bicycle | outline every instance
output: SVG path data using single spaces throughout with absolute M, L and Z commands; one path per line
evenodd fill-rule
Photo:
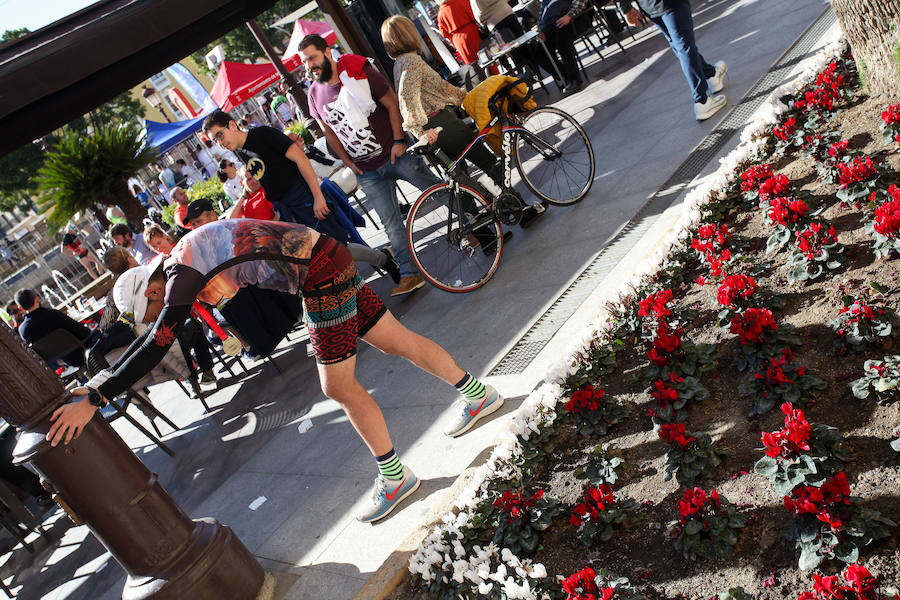
M 459 293 L 472 291 L 484 285 L 496 272 L 502 255 L 503 237 L 501 225 L 517 225 L 528 206 L 513 188 L 512 175 L 513 162 L 523 183 L 540 201 L 559 206 L 574 205 L 586 196 L 593 182 L 595 170 L 594 155 L 590 141 L 580 124 L 569 114 L 555 107 L 541 107 L 519 116 L 507 114 L 500 105 L 503 100 L 512 101 L 507 92 L 521 83 L 528 89 L 523 102 L 532 96 L 527 82 L 519 80 L 500 89 L 487 101 L 493 118 L 455 161 L 422 139 L 407 150 L 423 155 L 430 164 L 443 172 L 445 181 L 426 190 L 415 202 L 408 215 L 407 234 L 413 260 L 427 281 L 442 290 Z M 497 123 L 501 128 L 501 153 L 503 184 L 500 194 L 494 196 L 464 172 L 463 160 L 471 149 L 483 139 Z

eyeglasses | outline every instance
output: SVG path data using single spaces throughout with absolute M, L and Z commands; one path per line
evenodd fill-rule
M 235 166 L 234 163 L 233 163 L 230 162 L 225 165 L 228 167 L 233 167 Z
M 224 138 L 224 130 L 219 130 L 221 131 L 216 132 L 213 136 L 214 141 L 218 142 L 222 142 Z

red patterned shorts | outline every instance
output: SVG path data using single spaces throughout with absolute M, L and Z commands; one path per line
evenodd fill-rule
M 348 359 L 356 354 L 359 338 L 365 335 L 387 311 L 383 302 L 377 295 L 362 279 L 349 252 L 343 244 L 323 235 L 314 246 L 308 273 L 302 289 L 305 317 L 316 361 L 321 364 L 334 364 Z

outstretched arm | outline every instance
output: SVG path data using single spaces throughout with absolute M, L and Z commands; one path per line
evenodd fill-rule
M 72 396 L 79 399 L 58 408 L 51 416 L 52 425 L 45 438 L 55 447 L 61 440 L 66 444 L 79 436 L 85 425 L 89 422 L 97 408 L 86 399 L 90 389 L 96 389 L 108 403 L 108 398 L 114 398 L 127 389 L 157 365 L 165 355 L 190 312 L 190 305 L 186 306 L 167 307 L 162 310 L 154 327 L 150 328 L 130 346 L 118 361 L 115 366 L 96 375 L 85 386 L 72 390 Z

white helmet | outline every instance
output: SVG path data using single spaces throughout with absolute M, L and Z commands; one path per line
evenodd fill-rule
M 121 318 L 131 325 L 143 322 L 148 303 L 146 292 L 150 279 L 154 272 L 162 266 L 164 256 L 158 255 L 150 263 L 130 269 L 117 278 L 113 291 L 113 299 L 116 306 L 121 312 Z

